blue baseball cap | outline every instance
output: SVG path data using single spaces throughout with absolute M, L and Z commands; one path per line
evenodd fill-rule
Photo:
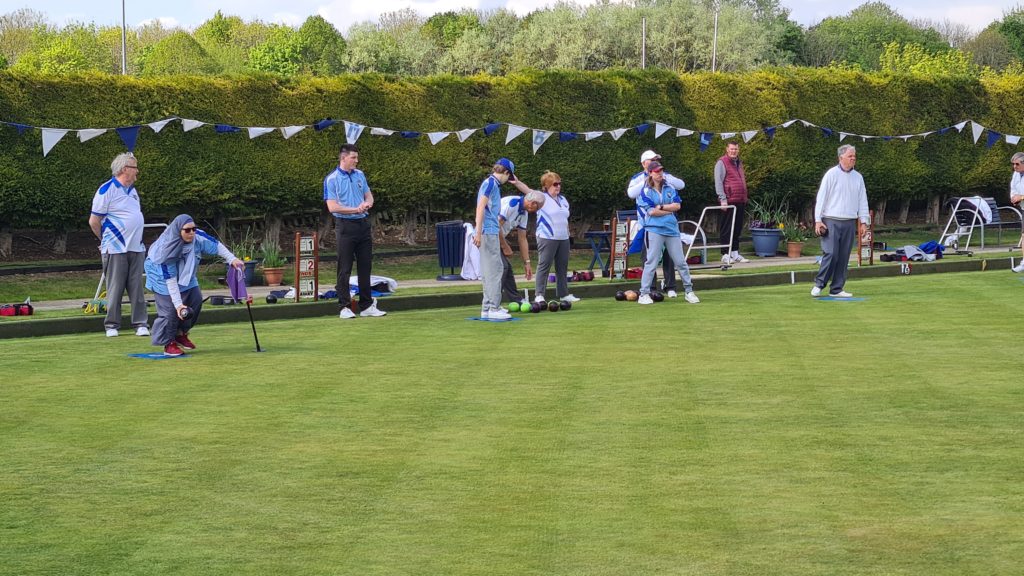
M 496 161 L 496 165 L 500 165 L 507 169 L 510 173 L 515 174 L 515 166 L 513 162 L 507 158 L 503 157 Z

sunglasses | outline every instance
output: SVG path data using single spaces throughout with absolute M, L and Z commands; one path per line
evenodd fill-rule
M 557 182 L 552 183 L 552 186 L 561 186 L 562 184 L 563 183 L 559 181 Z
M 195 227 L 186 227 L 181 229 L 184 232 L 188 233 L 192 233 L 196 232 L 197 228 Z
M 1014 166 L 1018 166 L 1022 164 L 1019 162 L 1012 162 L 1013 167 Z

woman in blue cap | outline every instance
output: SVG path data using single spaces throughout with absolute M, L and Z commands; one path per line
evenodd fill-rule
M 146 287 L 155 293 L 157 313 L 152 332 L 152 345 L 164 347 L 164 353 L 169 356 L 180 356 L 187 350 L 196 349 L 187 334 L 196 323 L 202 307 L 203 298 L 198 284 L 197 273 L 202 254 L 218 255 L 237 269 L 244 269 L 244 263 L 213 237 L 198 229 L 191 216 L 183 214 L 176 217 L 150 248 L 145 263 Z

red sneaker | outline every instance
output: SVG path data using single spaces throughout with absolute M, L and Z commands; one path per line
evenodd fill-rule
M 180 347 L 186 350 L 194 350 L 196 347 L 194 343 L 189 339 L 187 334 L 183 334 L 176 336 L 175 341 Z
M 184 354 L 183 350 L 179 347 L 177 342 L 173 341 L 164 346 L 164 355 L 169 356 L 176 357 Z

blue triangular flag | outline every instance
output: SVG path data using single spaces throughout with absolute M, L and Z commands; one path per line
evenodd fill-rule
M 884 141 L 891 141 L 893 137 L 891 136 L 883 136 L 880 138 Z
M 483 129 L 485 136 L 489 136 L 499 129 L 501 123 L 491 123 L 486 125 Z
M 577 134 L 573 132 L 559 132 L 559 142 L 566 142 L 577 138 Z
M 820 127 L 820 129 L 826 138 L 830 138 L 833 134 L 833 130 L 828 128 L 822 127 Z
M 937 134 L 942 135 L 948 132 L 953 128 L 951 127 L 944 127 L 946 128 L 942 128 L 937 131 Z
M 777 127 L 774 126 L 770 127 L 765 127 L 763 130 L 765 134 L 767 140 L 770 142 L 773 140 Z
M 241 128 L 235 126 L 223 124 L 215 124 L 215 131 L 218 133 L 229 133 L 240 132 Z
M 643 123 L 643 124 L 636 126 L 635 129 L 638 134 L 638 135 L 642 135 L 649 129 L 650 125 L 649 123 Z
M 988 130 L 988 134 L 986 147 L 990 148 L 997 142 L 998 142 L 1003 135 L 1000 133 L 992 130 Z
M 713 137 L 713 133 L 701 132 L 699 136 L 699 149 L 702 153 L 709 147 L 712 141 Z
M 25 134 L 23 133 L 33 127 L 30 127 L 32 126 L 22 124 L 14 123 L 10 123 L 10 125 L 15 127 L 17 130 L 19 135 Z
M 316 131 L 321 131 L 337 123 L 336 121 L 328 117 L 328 118 L 321 120 L 317 121 L 313 126 Z
M 403 138 L 418 138 L 421 134 L 420 132 L 414 131 L 401 131 L 400 134 Z
M 128 127 L 124 127 L 116 128 L 116 131 L 129 152 L 134 152 L 139 132 L 141 126 L 132 126 Z

